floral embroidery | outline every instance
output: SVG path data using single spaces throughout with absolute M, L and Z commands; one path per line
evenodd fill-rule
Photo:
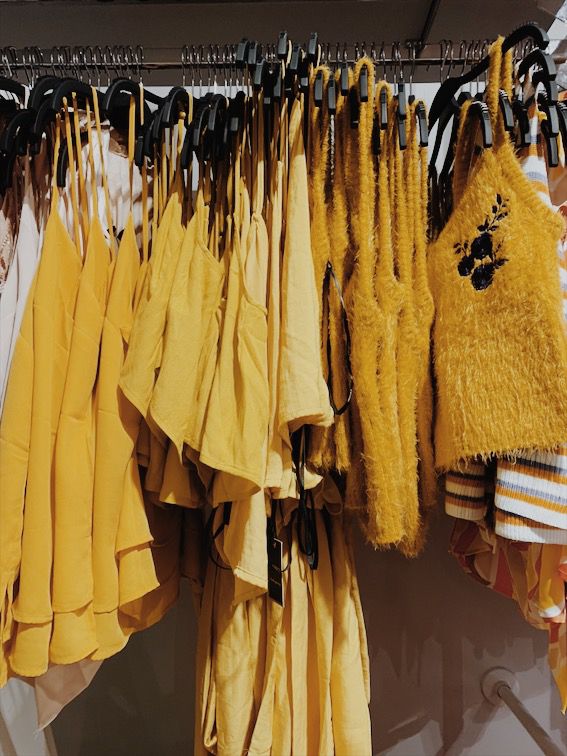
M 460 275 L 464 277 L 470 277 L 472 286 L 478 291 L 482 291 L 492 284 L 495 271 L 506 263 L 507 259 L 502 257 L 498 258 L 497 254 L 500 248 L 500 243 L 495 247 L 493 240 L 493 233 L 508 214 L 506 200 L 502 199 L 501 194 L 496 194 L 496 202 L 492 207 L 492 214 L 486 216 L 484 223 L 478 226 L 479 235 L 471 242 L 467 241 L 459 242 L 454 245 L 455 253 L 461 255 L 457 268 Z

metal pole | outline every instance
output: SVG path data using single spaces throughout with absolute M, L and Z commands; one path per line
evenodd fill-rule
M 564 752 L 559 748 L 540 724 L 526 708 L 518 697 L 519 687 L 518 681 L 510 670 L 496 667 L 487 671 L 481 681 L 481 690 L 486 700 L 496 706 L 502 703 L 506 705 L 522 726 L 546 756 L 564 756 Z
M 540 724 L 525 707 L 506 682 L 501 682 L 498 686 L 496 692 L 498 696 L 507 706 L 541 750 L 547 756 L 564 756 L 564 752 L 555 744 L 549 735 Z

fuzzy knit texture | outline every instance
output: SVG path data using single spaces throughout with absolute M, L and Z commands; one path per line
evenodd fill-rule
M 330 256 L 334 272 L 342 292 L 345 292 L 347 279 L 345 265 L 349 242 L 347 205 L 343 148 L 346 137 L 345 98 L 338 96 L 333 149 L 330 168 L 331 197 L 327 204 L 327 221 L 331 234 Z M 333 391 L 337 405 L 341 407 L 347 399 L 348 386 L 346 336 L 344 332 L 342 307 L 335 287 L 331 284 L 329 298 L 329 325 L 331 348 L 331 369 L 333 377 Z M 334 432 L 335 466 L 338 472 L 345 472 L 350 468 L 351 452 L 349 421 L 351 411 L 349 407 L 343 414 L 335 416 Z M 339 76 L 337 72 L 337 89 Z
M 469 460 L 497 455 L 513 457 L 524 449 L 553 449 L 567 438 L 567 340 L 563 318 L 556 249 L 563 227 L 558 216 L 542 204 L 529 180 L 523 174 L 508 138 L 497 122 L 498 97 L 497 93 L 501 64 L 501 40 L 492 47 L 487 98 L 495 128 L 495 147 L 483 151 L 469 171 L 471 150 L 472 139 L 466 139 L 468 108 L 463 108 L 455 168 L 455 206 L 451 218 L 429 250 L 429 275 L 436 308 L 434 331 L 434 359 L 437 388 L 437 413 L 435 427 L 436 466 L 440 471 L 457 468 Z
M 397 351 L 398 422 L 402 453 L 402 465 L 401 496 L 404 503 L 403 519 L 404 525 L 404 537 L 400 548 L 409 554 L 415 554 L 418 549 L 417 541 L 421 523 L 419 511 L 418 490 L 416 406 L 421 367 L 415 299 L 413 268 L 413 239 L 415 227 L 415 212 L 419 189 L 415 181 L 417 154 L 411 147 L 412 137 L 415 141 L 415 122 L 407 122 L 408 148 L 401 152 L 397 130 L 397 120 L 394 116 L 392 123 L 391 147 L 393 154 L 395 180 L 393 185 L 395 214 L 393 218 L 394 240 L 394 256 L 397 264 L 398 276 L 403 295 L 403 302 L 399 317 Z M 407 116 L 413 116 L 412 106 Z
M 337 142 L 339 158 L 343 167 L 342 184 L 338 190 L 344 196 L 346 225 L 346 244 L 342 261 L 343 279 L 344 283 L 343 290 L 347 306 L 350 328 L 352 335 L 353 324 L 350 304 L 353 274 L 355 265 L 357 243 L 355 230 L 358 226 L 359 203 L 360 197 L 356 170 L 357 150 L 354 139 L 345 138 L 350 131 L 350 110 L 347 96 L 340 96 L 337 105 Z M 357 517 L 362 529 L 366 531 L 368 516 L 366 501 L 366 478 L 363 459 L 364 450 L 362 425 L 355 379 L 354 393 L 348 415 L 348 423 L 351 457 L 345 488 L 345 509 Z M 349 89 L 354 86 L 354 72 L 349 68 L 348 73 Z
M 427 211 L 428 189 L 428 162 L 427 147 L 419 147 L 414 118 L 413 117 L 414 130 L 409 149 L 418 151 L 418 159 L 412 163 L 415 173 L 414 182 L 418 187 L 417 206 L 414 212 L 415 221 L 414 236 L 414 285 L 416 312 L 419 334 L 419 349 L 420 371 L 418 381 L 417 412 L 417 432 L 419 467 L 419 487 L 421 508 L 424 513 L 434 508 L 438 499 L 437 480 L 434 467 L 433 428 L 433 391 L 431 367 L 431 333 L 434 316 L 434 305 L 427 274 L 427 234 L 428 224 Z M 416 101 L 413 105 L 414 110 L 420 102 Z
M 327 214 L 327 206 L 325 192 L 329 159 L 329 115 L 326 106 L 317 107 L 314 103 L 314 92 L 315 82 L 318 76 L 322 77 L 324 94 L 331 70 L 325 66 L 320 66 L 313 69 L 310 82 L 309 143 L 309 186 L 311 229 L 311 243 L 317 293 L 319 304 L 319 328 L 321 336 L 321 356 L 325 380 L 329 383 L 329 370 L 327 355 L 328 322 L 324 324 L 325 304 L 323 286 L 326 266 L 330 258 L 330 238 Z M 313 428 L 310 441 L 309 460 L 316 468 L 327 470 L 334 466 L 335 455 L 333 426 L 326 428 L 319 427 Z
M 356 82 L 364 65 L 368 68 L 369 102 L 360 102 L 357 148 L 358 188 L 359 201 L 354 232 L 356 243 L 356 260 L 351 282 L 349 303 L 351 308 L 352 336 L 352 363 L 358 406 L 364 410 L 360 413 L 363 442 L 363 456 L 366 481 L 367 509 L 367 538 L 375 545 L 397 544 L 404 535 L 404 502 L 399 489 L 401 478 L 395 471 L 399 458 L 386 438 L 382 399 L 377 376 L 378 360 L 382 349 L 383 319 L 376 297 L 375 283 L 376 257 L 376 237 L 374 231 L 375 205 L 375 174 L 371 140 L 374 116 L 374 69 L 371 61 L 363 57 L 354 69 Z

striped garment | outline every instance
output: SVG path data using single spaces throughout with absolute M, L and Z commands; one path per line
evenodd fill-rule
M 498 535 L 516 541 L 567 545 L 567 444 L 552 452 L 533 451 L 524 454 L 514 460 L 499 459 L 496 468 L 496 478 L 494 482 L 493 470 L 482 463 L 468 463 L 459 471 L 451 471 L 446 475 L 445 490 L 445 509 L 448 514 L 459 519 L 479 522 L 485 518 L 489 502 L 494 497 L 494 528 Z M 552 208 L 547 180 L 547 167 L 540 137 L 540 116 L 537 110 L 532 110 L 530 121 L 530 143 L 518 156 L 525 174 L 533 184 L 542 202 Z M 567 232 L 558 247 L 559 266 L 565 319 L 567 323 Z M 567 208 L 559 209 L 567 215 Z
M 451 537 L 451 552 L 465 571 L 482 584 L 516 601 L 526 620 L 533 626 L 548 632 L 548 662 L 558 687 L 563 711 L 567 711 L 567 632 L 565 582 L 567 578 L 567 547 L 547 544 L 514 542 L 496 535 L 484 523 L 457 521 Z
M 512 540 L 538 543 L 567 544 L 567 443 L 553 452 L 533 451 L 520 456 L 514 461 L 503 459 L 498 460 L 495 488 L 495 503 L 496 509 L 495 530 L 497 534 Z M 529 145 L 520 152 L 519 159 L 525 174 L 533 184 L 542 202 L 552 209 L 547 174 L 547 167 L 541 137 L 540 114 L 536 110 L 531 113 L 530 126 L 531 137 Z M 567 238 L 565 234 L 558 246 L 559 267 L 565 319 L 567 323 Z M 561 149 L 563 161 L 565 156 Z

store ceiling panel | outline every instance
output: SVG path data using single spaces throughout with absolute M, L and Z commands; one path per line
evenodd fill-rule
M 562 4 L 562 0 L 423 0 L 270 0 L 200 2 L 193 0 L 161 2 L 157 0 L 74 0 L 68 3 L 57 0 L 0 0 L 0 45 L 49 47 L 55 45 L 138 44 L 148 49 L 174 49 L 183 45 L 207 42 L 220 43 L 235 41 L 244 36 L 264 40 L 275 40 L 279 31 L 286 28 L 292 38 L 304 39 L 311 30 L 318 30 L 321 39 L 328 41 L 370 41 L 419 39 L 424 34 L 431 43 L 447 38 L 452 40 L 493 38 L 499 33 L 506 33 L 526 20 L 534 20 L 548 29 Z

